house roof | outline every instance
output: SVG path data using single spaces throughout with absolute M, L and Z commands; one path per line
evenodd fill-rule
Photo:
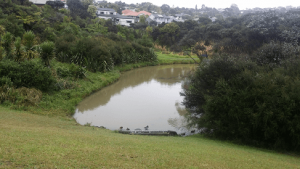
M 125 14 L 122 15 L 131 16 L 138 16 L 137 12 L 131 11 Z
M 163 18 L 163 16 L 158 14 L 152 14 L 155 18 L 160 17 L 158 18 Z
M 115 10 L 111 8 L 97 8 L 97 10 L 104 11 L 108 11 L 115 12 Z
M 130 10 L 124 10 L 123 9 L 122 14 L 128 16 L 133 16 L 146 15 L 150 16 L 152 14 L 146 11 L 135 12 Z
M 142 14 L 150 16 L 152 14 L 149 12 L 145 11 L 141 11 L 137 13 L 139 14 L 137 15 L 141 15 Z
M 123 9 L 122 14 L 126 14 L 133 11 L 127 9 L 125 10 L 124 11 Z

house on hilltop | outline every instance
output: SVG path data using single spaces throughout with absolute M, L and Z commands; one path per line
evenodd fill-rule
M 129 25 L 136 22 L 134 17 L 128 16 L 124 16 L 117 13 L 114 9 L 108 8 L 98 8 L 96 13 L 97 17 L 107 20 L 110 19 L 116 23 L 117 24 L 125 26 L 131 26 Z
M 136 22 L 138 22 L 141 15 L 147 16 L 151 16 L 152 14 L 146 11 L 135 12 L 135 11 L 130 10 L 126 9 L 127 10 L 123 10 L 122 13 L 123 16 L 129 16 L 135 18 Z
M 165 24 L 170 23 L 174 21 L 179 22 L 183 22 L 184 20 L 182 19 L 182 15 L 177 15 L 176 17 L 176 14 L 174 18 L 174 16 L 169 16 L 157 14 L 152 14 L 148 19 L 147 17 L 147 22 L 150 23 L 151 21 L 155 21 L 158 24 L 167 23 Z

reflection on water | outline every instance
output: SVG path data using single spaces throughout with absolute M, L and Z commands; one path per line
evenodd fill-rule
M 104 126 L 109 129 L 114 130 L 118 129 L 121 126 L 133 130 L 136 128 L 142 128 L 149 125 L 149 130 L 174 130 L 179 131 L 186 122 L 184 118 L 185 110 L 180 104 L 184 98 L 179 95 L 181 88 L 181 83 L 186 76 L 194 69 L 194 65 L 169 65 L 165 66 L 155 66 L 136 69 L 123 73 L 120 79 L 115 83 L 84 99 L 78 106 L 74 117 L 78 123 L 82 124 L 90 123 L 94 126 Z

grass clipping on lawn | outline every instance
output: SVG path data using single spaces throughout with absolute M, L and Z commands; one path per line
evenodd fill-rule
M 0 168 L 252 168 L 299 168 L 300 164 L 299 157 L 276 153 L 271 151 L 257 149 L 245 146 L 236 145 L 229 143 L 207 139 L 197 135 L 190 137 L 164 137 L 144 136 L 124 135 L 109 130 L 92 127 L 80 126 L 72 119 L 68 119 L 60 117 L 51 117 L 32 114 L 0 107 Z

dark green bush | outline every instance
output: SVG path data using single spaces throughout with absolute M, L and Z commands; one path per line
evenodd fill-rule
M 44 91 L 48 91 L 46 90 L 52 89 L 55 80 L 52 75 L 50 69 L 45 67 L 40 64 L 36 63 L 32 61 L 26 61 L 19 63 L 13 61 L 5 60 L 0 62 L 0 76 L 2 77 L 6 77 L 11 79 L 11 81 L 16 88 L 24 87 L 31 88 L 35 88 Z
M 145 47 L 147 47 L 152 48 L 153 46 L 153 42 L 150 40 L 152 39 L 146 38 L 143 37 L 143 38 L 135 40 L 137 41 L 135 42 Z
M 69 69 L 62 67 L 58 67 L 56 71 L 57 75 L 61 77 L 70 77 L 71 75 L 71 73 Z
M 200 129 L 206 129 L 209 134 L 218 138 L 238 141 L 242 143 L 271 148 L 296 151 L 300 151 L 300 93 L 299 82 L 300 72 L 281 67 L 275 67 L 269 70 L 269 65 L 260 66 L 248 61 L 229 58 L 227 57 L 220 57 L 200 66 L 192 78 L 183 85 L 184 89 L 183 95 L 185 96 L 183 104 L 189 109 L 191 124 L 197 125 Z M 300 60 L 294 60 L 292 64 L 300 63 Z
M 83 67 L 76 65 L 72 63 L 69 68 L 70 75 L 73 77 L 78 78 L 82 78 L 86 77 L 86 69 Z
M 114 41 L 124 41 L 123 37 L 117 34 L 110 32 L 105 36 L 108 38 Z
M 5 85 L 9 87 L 12 87 L 13 86 L 13 82 L 10 80 L 12 79 L 5 76 L 4 76 L 0 78 L 0 86 L 4 86 Z
M 104 37 L 89 38 L 89 37 L 82 38 L 76 39 L 70 35 L 66 35 L 56 41 L 57 59 L 62 62 L 73 63 L 78 65 L 82 67 L 86 67 L 87 70 L 94 71 L 108 71 L 113 69 L 114 65 L 119 65 L 125 63 L 133 63 L 149 61 L 156 61 L 157 57 L 154 52 L 150 52 L 149 48 L 143 46 L 136 43 L 131 43 L 127 41 L 114 41 L 108 38 Z
M 83 67 L 76 65 L 73 63 L 69 66 L 69 68 L 62 67 L 58 67 L 56 71 L 58 76 L 63 77 L 67 77 L 82 78 L 86 77 L 86 69 Z

